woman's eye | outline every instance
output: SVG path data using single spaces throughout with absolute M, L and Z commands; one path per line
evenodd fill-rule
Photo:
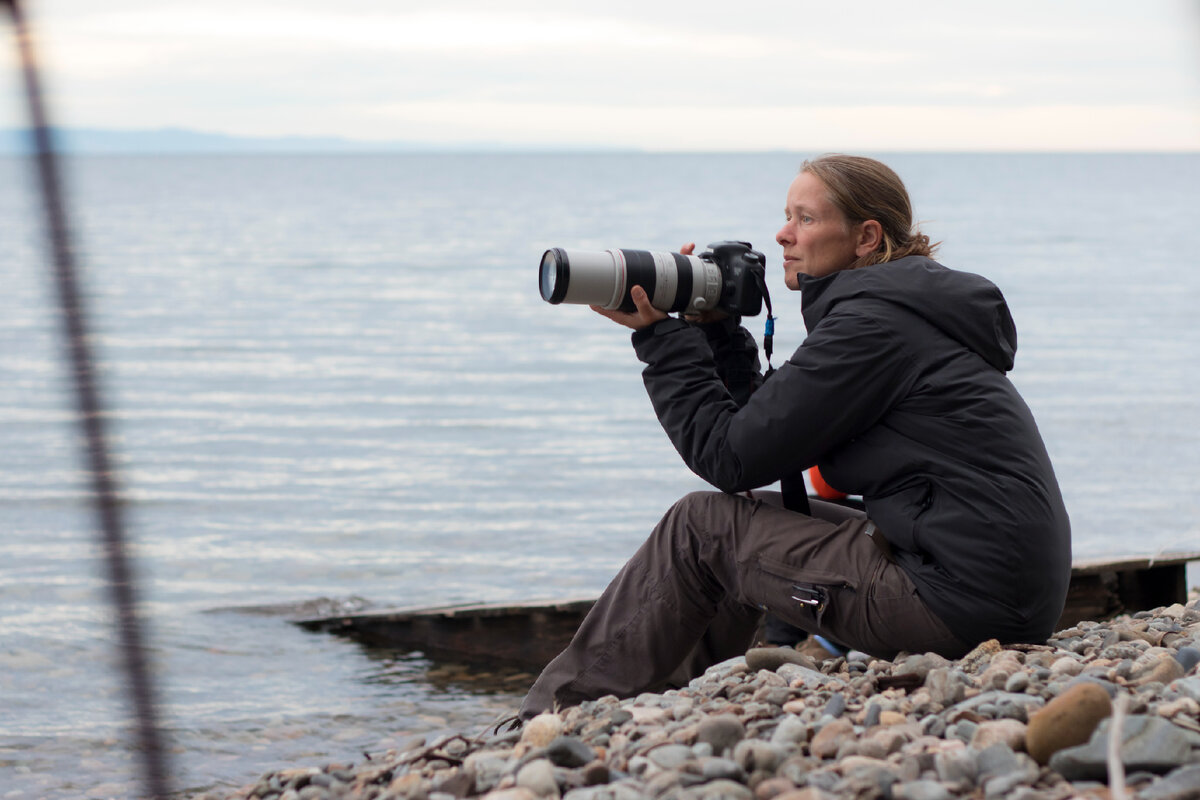
M 812 223 L 813 219 L 811 216 L 806 215 L 801 217 L 801 221 L 807 224 L 808 223 Z

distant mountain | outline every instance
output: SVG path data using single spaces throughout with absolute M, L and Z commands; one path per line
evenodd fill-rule
M 81 128 L 61 128 L 55 130 L 55 145 L 63 152 L 82 154 L 172 154 L 195 153 L 323 153 L 493 150 L 511 150 L 515 148 L 495 144 L 479 143 L 471 145 L 457 144 L 450 147 L 433 143 L 407 142 L 369 142 L 336 137 L 247 137 L 175 128 L 147 130 L 120 130 Z M 12 155 L 29 152 L 31 148 L 29 132 L 23 129 L 0 129 L 0 154 Z

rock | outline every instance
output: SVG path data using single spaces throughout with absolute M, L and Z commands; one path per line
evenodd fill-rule
M 1174 701 L 1161 703 L 1156 710 L 1158 715 L 1169 719 L 1179 714 L 1195 719 L 1200 716 L 1200 703 L 1189 697 L 1182 697 Z
M 693 788 L 697 796 L 709 800 L 753 800 L 753 793 L 748 787 L 736 782 L 722 779 L 710 782 Z
M 892 797 L 896 800 L 950 800 L 952 794 L 946 786 L 936 781 L 926 780 L 918 780 L 912 782 L 894 785 L 892 789 Z
M 932 669 L 946 668 L 951 664 L 948 660 L 936 653 L 912 654 L 906 658 L 894 669 L 892 674 L 896 676 L 912 674 L 924 680 Z
M 524 723 L 520 743 L 529 747 L 546 747 L 563 733 L 563 721 L 558 715 L 550 712 L 545 712 Z
M 1174 683 L 1172 688 L 1176 689 L 1179 693 L 1196 701 L 1200 702 L 1200 676 L 1185 678 L 1178 680 Z
M 1023 671 L 1012 674 L 1007 680 L 1003 688 L 1005 692 L 1014 693 L 1023 692 L 1030 686 L 1030 675 Z
M 1158 716 L 1132 715 L 1124 720 L 1121 736 L 1120 757 L 1127 773 L 1139 770 L 1162 774 L 1183 765 L 1189 760 L 1191 752 L 1189 740 L 1183 730 Z M 1061 750 L 1050 759 L 1050 767 L 1069 780 L 1107 780 L 1107 752 L 1109 719 L 1098 726 L 1087 744 Z
M 723 779 L 745 782 L 747 773 L 735 761 L 725 758 L 710 756 L 699 760 L 701 774 L 707 781 Z M 780 793 L 795 786 L 790 781 L 786 781 L 788 789 L 781 789 Z
M 823 710 L 822 714 L 834 717 L 840 717 L 846 708 L 846 700 L 844 692 L 835 692 L 830 698 Z
M 650 761 L 662 769 L 675 770 L 680 769 L 686 762 L 695 758 L 691 747 L 681 744 L 668 744 L 653 749 L 646 754 Z
M 954 786 L 970 787 L 974 785 L 978 771 L 977 758 L 978 752 L 971 749 L 962 747 L 952 750 L 946 750 L 936 753 L 934 757 L 934 768 L 940 781 L 946 784 Z
M 981 643 L 959 660 L 959 667 L 966 672 L 975 672 L 984 667 L 990 662 L 994 655 L 1002 651 L 1000 643 L 995 638 Z
M 748 650 L 745 656 L 747 667 L 752 672 L 765 669 L 766 670 L 775 671 L 784 664 L 795 664 L 811 670 L 816 670 L 816 663 L 812 658 L 801 653 L 791 647 L 761 647 Z
M 776 671 L 782 677 L 794 688 L 816 688 L 832 681 L 838 680 L 822 672 L 792 663 L 784 663 Z
M 785 716 L 772 735 L 770 740 L 773 744 L 782 745 L 802 744 L 808 740 L 809 727 L 796 716 Z
M 853 739 L 854 735 L 853 725 L 848 719 L 838 718 L 828 723 L 817 732 L 810 744 L 810 751 L 812 755 L 822 759 L 834 757 L 844 741 Z
M 554 774 L 552 765 L 549 760 L 539 758 L 531 761 L 523 766 L 516 775 L 517 786 L 527 789 L 537 796 L 555 798 L 559 797 L 559 790 Z
M 955 705 L 964 699 L 966 686 L 957 676 L 954 670 L 947 668 L 935 668 L 929 672 L 926 678 L 925 687 L 929 692 L 932 701 L 944 707 Z
M 775 796 L 774 800 L 828 800 L 833 796 L 814 786 L 810 786 L 791 791 Z
M 1200 763 L 1182 768 L 1171 773 L 1161 780 L 1154 783 L 1140 791 L 1139 796 L 1142 800 L 1193 800 L 1200 796 Z
M 759 740 L 747 739 L 738 743 L 733 752 L 733 760 L 748 773 L 752 773 L 756 771 L 773 772 L 782 761 L 785 755 L 780 748 Z
M 1072 656 L 1064 656 L 1051 663 L 1050 670 L 1053 675 L 1076 676 L 1083 670 L 1083 664 Z
M 1009 693 L 1001 691 L 988 691 L 975 696 L 955 705 L 952 711 L 948 712 L 948 717 L 954 720 L 964 716 L 964 712 L 973 712 L 984 718 L 999 716 L 1002 709 L 1007 709 L 1005 714 L 1010 716 L 1016 714 L 1014 718 L 1027 719 L 1044 706 L 1045 701 L 1039 697 L 1023 693 Z
M 553 765 L 566 768 L 573 768 L 582 766 L 594 760 L 596 755 L 594 750 L 578 738 L 571 736 L 559 736 L 547 746 L 545 756 Z
M 710 744 L 714 755 L 720 755 L 732 748 L 745 737 L 746 732 L 743 723 L 735 716 L 731 714 L 722 714 L 705 718 L 700 724 L 697 733 L 697 742 Z
M 581 777 L 585 786 L 594 786 L 607 784 L 611 779 L 611 771 L 607 764 L 597 761 L 585 766 L 582 771 Z
M 508 789 L 492 791 L 486 795 L 487 800 L 537 800 L 537 795 L 526 787 L 514 787 Z
M 1182 667 L 1185 674 L 1190 673 L 1195 666 L 1200 662 L 1200 649 L 1193 647 L 1181 647 L 1174 656 Z
M 1019 721 L 1011 719 L 1002 719 L 982 722 L 973 735 L 970 746 L 977 750 L 982 751 L 996 743 L 1002 743 L 1012 750 L 1021 750 L 1025 748 L 1025 743 L 1027 726 Z
M 1136 678 L 1135 685 L 1144 685 L 1148 683 L 1155 682 L 1166 684 L 1184 676 L 1186 671 L 1181 663 L 1173 655 L 1163 655 L 1152 667 Z
M 629 710 L 632 715 L 633 722 L 639 725 L 648 725 L 657 726 L 667 721 L 670 716 L 670 710 L 663 708 L 654 708 L 634 705 Z
M 1081 683 L 1064 692 L 1030 717 L 1026 732 L 1025 750 L 1040 764 L 1046 764 L 1057 751 L 1087 742 L 1100 721 L 1111 714 L 1111 702 L 1107 692 L 1094 683 Z

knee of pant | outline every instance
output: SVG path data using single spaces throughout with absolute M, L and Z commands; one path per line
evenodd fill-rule
M 701 531 L 705 540 L 712 538 L 724 538 L 723 534 L 733 534 L 728 523 L 733 519 L 736 504 L 745 501 L 741 498 L 723 492 L 698 491 L 687 494 L 674 504 L 667 516 L 673 523 L 666 526 L 665 533 L 674 537 L 692 538 Z
M 669 514 L 678 518 L 682 518 L 701 523 L 712 518 L 714 506 L 730 496 L 720 492 L 706 491 L 694 491 L 679 499 L 672 507 Z

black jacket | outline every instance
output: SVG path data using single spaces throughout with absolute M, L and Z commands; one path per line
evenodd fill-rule
M 951 270 L 923 256 L 815 278 L 801 276 L 802 306 L 809 335 L 791 358 L 740 407 L 720 381 L 705 336 L 682 321 L 668 319 L 633 335 L 636 352 L 645 365 L 644 380 L 660 422 L 689 467 L 718 488 L 731 493 L 761 487 L 816 463 L 831 486 L 863 497 L 869 515 L 892 545 L 898 562 L 912 578 L 924 602 L 966 643 L 995 637 L 1005 642 L 1042 641 L 1052 633 L 1065 603 L 1071 560 L 1069 521 L 1050 461 L 1029 409 L 1006 377 L 1016 349 L 1016 330 L 1000 290 L 981 276 Z

